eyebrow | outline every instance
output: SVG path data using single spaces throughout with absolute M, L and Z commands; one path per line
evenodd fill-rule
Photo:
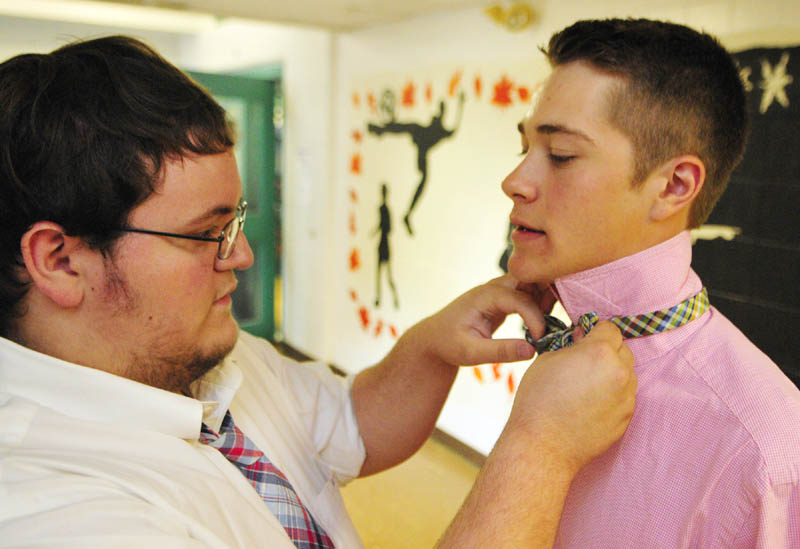
M 576 137 L 580 139 L 584 140 L 593 145 L 597 145 L 585 132 L 559 124 L 543 124 L 536 128 L 537 132 L 545 135 L 560 134 L 564 134 Z M 525 126 L 523 121 L 519 121 L 517 128 L 521 135 L 525 136 Z
M 543 124 L 537 127 L 537 132 L 548 135 L 557 134 L 564 134 L 576 137 L 580 139 L 584 140 L 593 145 L 596 145 L 594 141 L 585 133 L 579 130 L 558 124 Z
M 187 223 L 186 226 L 193 226 L 201 224 L 204 222 L 216 217 L 230 215 L 234 213 L 236 208 L 225 205 L 219 205 L 196 217 Z

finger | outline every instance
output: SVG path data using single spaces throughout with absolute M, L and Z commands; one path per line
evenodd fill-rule
M 467 366 L 490 363 L 501 363 L 528 360 L 533 358 L 535 351 L 534 347 L 522 339 L 482 339 L 476 342 L 468 355 L 468 360 L 462 364 Z
M 623 342 L 618 351 L 619 356 L 623 361 L 632 368 L 634 364 L 635 360 L 634 356 L 632 352 L 628 346 Z
M 623 344 L 620 349 L 617 355 L 617 363 L 614 372 L 615 386 L 618 387 L 622 394 L 635 395 L 637 387 L 637 378 L 634 367 L 635 363 L 633 356 L 628 349 L 627 345 Z
M 533 296 L 526 293 L 515 290 L 509 290 L 498 293 L 494 298 L 494 307 L 507 316 L 513 313 L 519 314 L 534 337 L 541 337 L 545 330 L 544 316 L 540 310 Z
M 635 365 L 635 359 L 633 354 L 627 345 L 623 344 L 621 347 L 619 354 L 620 358 L 627 367 L 629 375 L 626 389 L 632 394 L 635 394 L 638 386 L 638 380 L 634 369 Z
M 502 286 L 508 288 L 515 289 L 519 283 L 511 274 L 506 274 L 491 280 L 486 284 L 493 285 Z
M 638 388 L 638 379 L 635 371 L 631 371 L 626 389 L 630 395 L 634 398 Z
M 533 296 L 542 312 L 547 313 L 551 311 L 557 300 L 556 295 L 549 285 L 529 282 L 518 282 L 515 289 Z
M 618 327 L 611 322 L 606 320 L 597 323 L 596 325 L 586 337 L 587 340 L 596 341 L 603 341 L 611 345 L 614 350 L 619 350 L 623 343 L 622 335 Z
M 551 312 L 554 306 L 557 301 L 557 299 L 553 291 L 548 287 L 541 289 L 541 291 L 537 304 L 542 312 L 546 314 Z
M 540 290 L 535 283 L 518 282 L 515 287 L 515 289 L 533 295 L 538 295 L 540 292 Z

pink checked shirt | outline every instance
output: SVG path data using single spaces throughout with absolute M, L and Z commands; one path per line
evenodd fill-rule
M 560 525 L 555 546 L 574 548 L 769 548 L 800 547 L 800 392 L 767 356 L 760 351 L 720 313 L 714 308 L 689 324 L 662 334 L 626 341 L 635 356 L 638 385 L 636 410 L 626 435 L 605 454 L 585 467 L 572 483 Z M 559 279 L 555 284 L 562 303 L 574 322 L 580 314 L 595 310 L 602 319 L 669 308 L 698 292 L 703 284 L 691 268 L 691 243 L 688 231 L 649 249 L 603 266 Z

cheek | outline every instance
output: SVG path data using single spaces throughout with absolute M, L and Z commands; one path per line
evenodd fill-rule
M 614 252 L 617 226 L 626 222 L 618 214 L 607 189 L 603 189 L 589 181 L 583 181 L 579 184 L 563 186 L 552 193 L 553 201 L 549 204 L 548 213 L 553 231 L 552 242 L 565 272 L 563 274 L 584 270 L 605 262 L 605 258 Z
M 174 294 L 176 301 L 182 302 L 183 306 L 189 308 L 196 308 L 210 303 L 210 299 L 214 294 L 214 288 L 211 273 L 200 269 L 191 270 L 187 269 L 181 275 L 176 277 L 171 283 L 171 290 Z
M 181 316 L 190 311 L 209 305 L 214 291 L 212 283 L 212 270 L 207 267 L 203 268 L 191 262 L 172 262 L 149 266 L 150 288 L 149 293 L 152 306 L 169 314 Z
M 556 240 L 569 241 L 570 246 L 578 245 L 587 238 L 591 238 L 598 221 L 597 197 L 585 187 L 578 185 L 561 185 L 554 188 L 548 196 L 547 219 L 548 225 L 553 231 L 553 236 Z

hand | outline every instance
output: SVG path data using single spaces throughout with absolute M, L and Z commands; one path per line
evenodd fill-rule
M 368 453 L 360 475 L 372 474 L 399 463 L 416 451 L 429 436 L 458 372 L 459 365 L 532 359 L 535 349 L 523 339 L 491 340 L 492 334 L 509 313 L 519 313 L 528 325 L 540 333 L 544 330 L 543 317 L 539 311 L 534 295 L 517 289 L 517 281 L 508 275 L 468 291 L 439 312 L 423 320 L 406 331 L 386 357 L 373 367 L 360 372 L 353 381 L 351 395 L 360 433 Z
M 553 307 L 557 301 L 555 295 L 550 289 L 549 285 L 542 285 L 535 283 L 524 283 L 518 282 L 515 287 L 518 290 L 530 294 L 534 299 L 538 307 L 543 314 L 547 314 L 551 312 Z
M 466 292 L 437 313 L 425 319 L 414 327 L 416 344 L 421 346 L 433 358 L 452 365 L 473 365 L 487 363 L 526 360 L 534 356 L 534 348 L 523 339 L 492 339 L 492 335 L 510 313 L 519 313 L 532 333 L 541 335 L 545 330 L 540 304 L 550 309 L 555 299 L 549 291 L 521 285 L 510 275 L 505 275 Z
M 504 430 L 484 464 L 472 490 L 439 544 L 439 548 L 488 547 L 552 547 L 565 501 L 573 479 L 582 466 L 605 450 L 622 435 L 632 416 L 636 386 L 632 355 L 623 342 L 619 330 L 610 322 L 601 322 L 585 337 L 579 339 L 572 347 L 540 356 L 530 367 L 521 381 L 511 414 Z
M 633 370 L 634 360 L 619 331 L 612 323 L 603 320 L 588 335 L 576 338 L 576 342 L 572 347 L 542 355 L 533 363 L 521 380 L 509 420 L 501 437 L 528 437 L 531 444 L 542 446 L 574 474 L 588 462 L 608 449 L 625 432 L 633 413 L 637 381 Z

